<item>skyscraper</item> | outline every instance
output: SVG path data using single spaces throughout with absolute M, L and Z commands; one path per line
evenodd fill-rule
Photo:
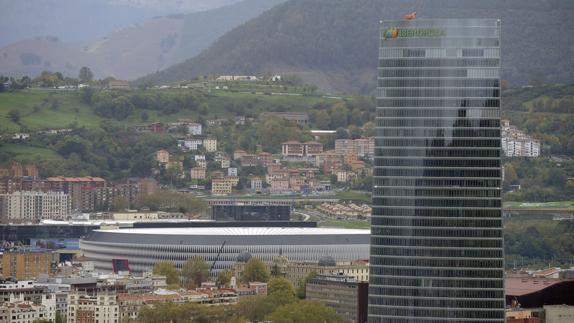
M 500 83 L 500 21 L 492 19 L 446 19 L 442 20 L 381 21 L 378 83 L 371 247 L 369 301 L 369 322 L 424 322 L 428 323 L 459 322 L 469 323 L 504 322 L 503 249 L 501 206 Z

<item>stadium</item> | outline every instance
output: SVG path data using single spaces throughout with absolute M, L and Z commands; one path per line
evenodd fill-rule
M 173 261 L 179 267 L 191 256 L 202 256 L 210 264 L 215 263 L 214 271 L 230 268 L 242 253 L 248 253 L 266 262 L 270 261 L 279 254 L 286 256 L 290 261 L 318 261 L 326 255 L 338 261 L 349 261 L 359 259 L 367 259 L 369 255 L 369 230 L 360 230 L 310 227 L 189 227 L 185 228 L 162 228 L 95 230 L 80 241 L 80 248 L 85 256 L 93 260 L 96 269 L 102 271 L 112 271 L 112 259 L 127 259 L 132 272 L 143 272 L 151 270 L 154 263 L 160 261 Z

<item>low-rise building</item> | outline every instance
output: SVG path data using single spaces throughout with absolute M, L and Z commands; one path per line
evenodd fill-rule
M 292 158 L 296 158 L 305 156 L 305 146 L 303 143 L 296 141 L 287 141 L 289 142 L 284 142 L 282 145 L 282 155 L 283 157 Z
M 192 167 L 190 173 L 191 179 L 197 179 L 202 180 L 206 179 L 207 172 L 207 168 L 203 167 L 194 167 L 193 169 Z
M 156 154 L 155 158 L 158 163 L 162 164 L 166 164 L 169 162 L 170 158 L 170 154 L 168 151 L 164 150 L 160 150 L 156 152 Z
M 212 182 L 212 191 L 211 191 L 213 195 L 228 195 L 232 193 L 232 182 L 228 180 L 224 179 L 213 179 Z
M 213 152 L 217 151 L 217 139 L 213 138 L 205 138 L 203 141 L 203 145 L 206 151 L 209 152 Z
M 229 159 L 227 158 L 223 158 L 221 161 L 221 168 L 229 168 L 231 163 Z
M 335 312 L 343 317 L 343 321 L 348 323 L 357 322 L 366 322 L 367 318 L 368 290 L 368 282 L 360 282 L 351 277 L 342 274 L 332 275 L 326 275 L 320 274 L 308 280 L 306 284 L 306 299 L 320 302 L 329 307 L 335 310 Z
M 257 166 L 259 162 L 258 159 L 257 155 L 250 154 L 246 154 L 241 157 L 241 166 L 244 167 L 252 167 Z
M 193 135 L 202 135 L 202 125 L 198 123 L 187 123 L 186 125 L 188 133 L 188 134 Z
M 270 193 L 275 194 L 286 193 L 290 192 L 289 185 L 289 180 L 288 178 L 286 179 L 271 179 L 269 183 L 270 187 L 269 186 Z
M 123 90 L 130 89 L 130 86 L 129 81 L 125 80 L 110 80 L 108 84 L 108 88 L 111 89 L 119 89 Z
M 238 175 L 238 169 L 234 167 L 231 167 L 227 169 L 228 171 L 228 176 L 233 177 L 237 177 Z
M 250 182 L 251 185 L 250 186 L 253 191 L 261 191 L 263 188 L 263 182 L 261 178 L 259 177 L 253 177 Z
M 323 144 L 319 142 L 315 141 L 304 142 L 305 151 L 305 155 L 309 157 L 313 157 L 323 152 Z
M 158 213 L 156 212 L 123 212 L 119 213 L 113 213 L 111 218 L 115 221 L 148 221 L 157 220 L 160 218 Z

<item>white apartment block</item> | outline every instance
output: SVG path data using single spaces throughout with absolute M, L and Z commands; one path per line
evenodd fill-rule
M 0 305 L 0 322 L 13 323 L 32 323 L 40 321 L 44 321 L 55 322 L 55 302 L 53 306 L 47 306 L 43 304 L 35 304 L 29 301 L 17 301 Z
M 20 191 L 10 194 L 0 194 L 0 218 L 6 221 L 30 222 L 37 221 L 44 219 L 63 219 L 70 214 L 71 206 L 71 200 L 69 195 L 61 192 L 45 192 Z
M 506 157 L 540 157 L 541 145 L 539 141 L 527 135 L 523 132 L 510 124 L 509 120 L 502 120 L 502 132 L 501 145 Z

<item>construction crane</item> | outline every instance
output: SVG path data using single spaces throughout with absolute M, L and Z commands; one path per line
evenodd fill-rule
M 224 240 L 216 256 L 214 261 L 213 262 L 209 271 L 209 276 L 211 276 L 211 275 L 216 263 L 217 262 L 224 247 L 226 243 L 226 241 Z

